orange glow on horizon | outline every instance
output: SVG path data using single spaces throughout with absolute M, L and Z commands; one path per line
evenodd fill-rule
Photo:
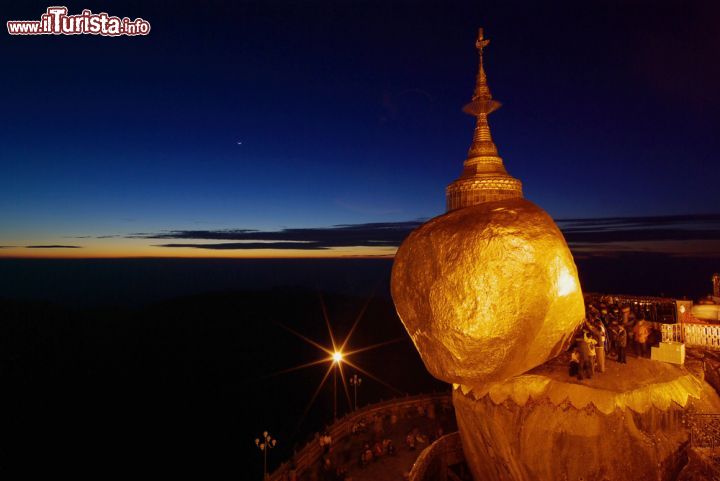
M 310 259 L 335 258 L 393 258 L 397 248 L 354 247 L 319 250 L 285 249 L 261 249 L 243 250 L 205 249 L 185 247 L 179 248 L 166 248 L 158 246 L 115 244 L 81 246 L 80 248 L 29 248 L 22 246 L 0 248 L 0 258 L 33 259 L 102 259 L 125 258 L 170 258 L 261 259 L 306 258 Z M 48 243 L 42 245 L 52 245 Z

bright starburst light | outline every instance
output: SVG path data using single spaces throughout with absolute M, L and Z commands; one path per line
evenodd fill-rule
M 299 424 L 303 421 L 318 395 L 335 368 L 339 372 L 348 404 L 351 405 L 349 390 L 343 366 L 347 365 L 360 372 L 400 395 L 404 393 L 361 367 L 349 359 L 353 355 L 402 341 L 403 337 L 390 340 L 351 350 L 347 350 L 352 335 L 355 331 L 359 322 L 363 317 L 373 296 L 372 293 L 363 306 L 346 337 L 341 343 L 337 343 L 331 326 L 324 299 L 320 295 L 320 301 L 323 315 L 332 345 L 326 347 L 291 328 L 282 324 L 281 326 L 304 341 L 323 351 L 327 355 L 316 360 L 274 373 L 276 375 L 287 373 L 327 363 L 328 368 L 305 409 Z

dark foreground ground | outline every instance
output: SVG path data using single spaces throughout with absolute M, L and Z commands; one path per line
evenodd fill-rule
M 303 412 L 329 364 L 274 376 L 275 372 L 321 358 L 326 355 L 282 328 L 281 323 L 323 344 L 330 345 L 317 290 L 279 289 L 262 291 L 240 291 L 181 298 L 133 309 L 119 308 L 80 310 L 50 304 L 7 301 L 0 303 L 0 377 L 3 387 L 3 442 L 0 460 L 2 472 L 66 473 L 80 479 L 141 474 L 168 476 L 195 474 L 204 479 L 259 478 L 262 461 L 253 439 L 267 429 L 280 443 L 270 454 L 271 466 L 284 459 L 311 434 L 323 427 L 332 417 L 332 384 L 326 385 L 305 417 Z M 365 376 L 358 396 L 360 404 L 394 396 L 399 392 L 426 392 L 444 387 L 427 375 L 387 298 L 373 297 L 348 346 L 356 348 L 395 339 L 399 342 L 354 356 L 355 362 L 398 390 L 394 391 Z M 325 293 L 324 300 L 337 336 L 344 337 L 368 298 Z M 338 391 L 340 415 L 349 408 L 341 384 Z

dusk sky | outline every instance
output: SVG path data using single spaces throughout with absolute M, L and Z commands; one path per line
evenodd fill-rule
M 720 256 L 720 121 L 720 8 L 716 2 L 606 1 L 584 2 L 390 2 L 386 1 L 106 2 L 63 2 L 74 15 L 85 9 L 149 21 L 150 35 L 133 37 L 2 35 L 2 102 L 5 118 L 0 134 L 0 257 L 229 256 L 297 256 L 390 255 L 415 222 L 444 213 L 444 187 L 460 175 L 475 121 L 460 110 L 471 96 L 478 64 L 474 41 L 481 25 L 491 42 L 484 55 L 492 95 L 504 105 L 489 118 L 494 138 L 509 173 L 523 182 L 525 196 L 559 221 L 576 253 L 627 249 Z M 25 1 L 2 6 L 2 20 L 37 20 L 52 3 Z

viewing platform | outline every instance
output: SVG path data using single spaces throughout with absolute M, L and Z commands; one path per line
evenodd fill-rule
M 369 405 L 348 414 L 327 428 L 327 433 L 332 440 L 329 453 L 320 444 L 318 436 L 297 451 L 291 459 L 267 476 L 269 481 L 302 481 L 334 479 L 324 468 L 325 458 L 329 458 L 333 468 L 342 467 L 353 481 L 393 481 L 400 480 L 409 473 L 419 454 L 437 438 L 439 433 L 443 434 L 457 430 L 450 391 L 397 398 Z M 360 459 L 365 444 L 373 446 L 375 442 L 390 439 L 395 447 L 395 454 L 384 454 L 363 466 Z M 409 449 L 406 443 L 407 434 L 414 431 L 417 436 L 414 449 Z

